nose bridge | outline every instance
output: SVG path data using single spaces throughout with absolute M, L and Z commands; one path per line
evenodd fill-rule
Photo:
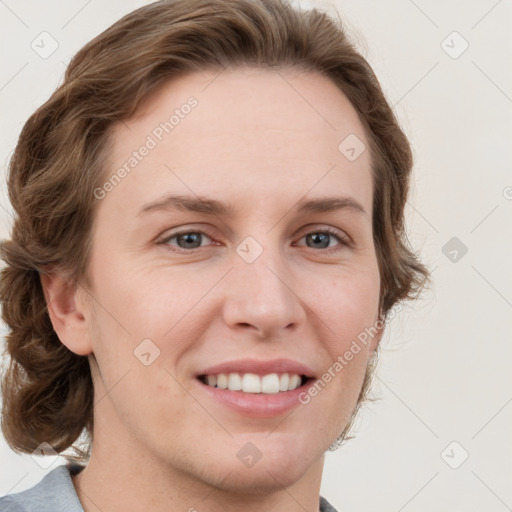
M 294 293 L 289 270 L 280 246 L 271 236 L 265 235 L 265 247 L 252 237 L 248 237 L 240 243 L 234 256 L 234 266 L 229 286 L 226 292 L 225 313 L 225 321 L 232 326 L 238 325 L 251 326 L 266 335 L 297 324 L 301 321 L 302 311 L 298 297 Z

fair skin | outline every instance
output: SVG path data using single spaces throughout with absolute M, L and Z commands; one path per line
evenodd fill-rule
M 85 512 L 149 511 L 317 511 L 325 451 L 344 429 L 356 405 L 368 361 L 383 332 L 373 338 L 308 404 L 299 403 L 296 390 L 270 394 L 223 390 L 206 385 L 197 377 L 218 364 L 254 365 L 254 374 L 282 373 L 299 363 L 309 379 L 299 390 L 305 390 L 325 373 L 361 332 L 377 322 L 380 280 L 372 232 L 372 182 L 368 149 L 351 162 L 337 149 L 341 141 L 352 132 L 369 147 L 361 122 L 348 100 L 330 80 L 317 74 L 286 70 L 240 68 L 217 72 L 194 73 L 172 80 L 148 100 L 136 118 L 116 125 L 107 179 L 145 142 L 150 133 L 193 95 L 199 103 L 132 171 L 97 203 L 88 285 L 72 289 L 56 273 L 42 279 L 51 319 L 61 341 L 76 354 L 89 355 L 95 391 L 93 449 L 88 467 L 73 480 Z M 233 210 L 215 215 L 166 207 L 139 213 L 148 204 L 170 194 L 212 199 L 232 205 Z M 297 213 L 300 201 L 347 196 L 361 206 Z M 250 235 L 263 251 L 251 264 L 236 249 Z M 145 352 L 161 351 L 150 365 L 143 364 L 133 353 L 144 339 L 152 340 Z M 241 449 L 262 457 L 249 467 L 238 454 Z M 251 241 L 245 248 L 252 255 L 258 246 Z M 192 234 L 174 238 L 177 231 Z M 335 234 L 321 235 L 329 227 Z M 257 363 L 269 363 L 263 371 Z

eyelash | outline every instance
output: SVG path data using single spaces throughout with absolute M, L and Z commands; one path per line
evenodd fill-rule
M 346 247 L 350 247 L 351 243 L 348 237 L 340 234 L 337 230 L 327 227 L 324 228 L 310 231 L 304 234 L 300 239 L 301 240 L 308 235 L 313 234 L 328 234 L 336 238 L 340 242 L 339 246 L 331 247 L 318 250 L 327 254 L 335 253 Z M 215 241 L 213 234 L 206 229 L 196 230 L 185 230 L 171 234 L 157 243 L 168 247 L 172 246 L 168 242 L 182 235 L 191 234 L 197 234 L 204 235 Z M 170 250 L 174 252 L 191 254 L 202 248 L 201 247 L 190 249 L 184 249 L 173 245 Z

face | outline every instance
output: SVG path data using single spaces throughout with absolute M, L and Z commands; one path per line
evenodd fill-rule
M 144 464 L 170 467 L 197 480 L 234 489 L 249 487 L 255 491 L 295 483 L 312 467 L 321 463 L 325 451 L 343 430 L 353 412 L 375 340 L 352 349 L 354 340 L 377 321 L 380 280 L 372 234 L 372 182 L 368 149 L 355 159 L 337 147 L 352 133 L 368 148 L 361 122 L 348 100 L 329 79 L 316 74 L 287 70 L 237 68 L 218 73 L 194 73 L 169 82 L 148 101 L 135 119 L 115 126 L 113 148 L 103 187 L 95 192 L 98 199 L 89 272 L 91 301 L 82 304 L 95 388 L 95 439 L 107 439 L 111 446 L 129 446 Z

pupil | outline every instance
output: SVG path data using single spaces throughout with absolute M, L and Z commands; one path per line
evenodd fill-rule
M 201 235 L 198 233 L 188 233 L 178 237 L 178 245 L 183 248 L 191 248 L 190 245 L 191 243 L 194 249 L 195 248 L 194 244 L 196 244 L 199 242 L 199 247 L 200 245 L 200 239 Z M 179 242 L 184 241 L 184 244 L 183 244 Z
M 317 242 L 320 242 L 320 246 L 323 248 L 327 248 L 329 245 L 329 239 L 330 235 L 327 233 L 316 233 L 312 235 L 307 235 L 307 236 L 311 242 L 312 240 L 316 245 L 316 247 L 320 247 L 319 246 Z

